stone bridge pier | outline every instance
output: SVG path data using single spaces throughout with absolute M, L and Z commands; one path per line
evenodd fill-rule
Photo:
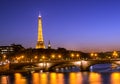
M 80 69 L 82 71 L 89 71 L 91 65 L 90 62 L 82 60 L 81 62 Z

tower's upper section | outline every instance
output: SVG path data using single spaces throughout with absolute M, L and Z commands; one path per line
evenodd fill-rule
M 42 20 L 41 16 L 38 16 L 38 41 L 43 41 L 43 37 L 42 30 Z

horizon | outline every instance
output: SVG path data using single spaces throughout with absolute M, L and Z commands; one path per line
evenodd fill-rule
M 13 43 L 22 45 L 26 48 L 31 48 L 29 47 L 35 48 L 37 41 L 37 23 L 39 14 L 39 10 L 42 17 L 42 27 L 44 40 L 46 47 L 50 39 L 52 48 L 56 49 L 59 47 L 65 48 L 68 50 L 76 50 L 86 52 L 98 52 L 115 51 L 113 50 L 119 51 L 120 49 L 120 41 L 119 37 L 120 29 L 120 14 L 119 10 L 120 8 L 119 3 L 120 1 L 116 0 L 97 0 L 99 1 L 94 0 L 88 1 L 90 0 L 79 0 L 81 1 L 75 0 L 77 1 L 71 0 L 65 0 L 67 1 L 61 0 L 34 0 L 36 1 L 30 0 L 32 1 L 26 0 L 20 0 L 16 1 L 16 0 L 7 1 L 1 0 L 0 3 L 0 8 L 1 12 L 0 17 L 0 30 L 1 28 L 0 34 L 1 38 L 0 39 L 0 44 L 1 46 L 13 44 Z

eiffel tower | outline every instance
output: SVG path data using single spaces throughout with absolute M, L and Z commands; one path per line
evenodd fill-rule
M 42 48 L 45 49 L 44 40 L 43 39 L 42 26 L 42 18 L 40 14 L 38 17 L 38 37 L 36 47 L 36 49 Z

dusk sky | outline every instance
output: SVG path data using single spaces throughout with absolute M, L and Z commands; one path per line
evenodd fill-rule
M 47 46 L 49 39 L 51 42 L 51 46 L 54 48 L 63 47 L 67 49 L 71 50 L 90 51 L 88 52 L 95 51 L 108 51 L 119 50 L 120 52 L 120 0 L 0 0 L 0 46 L 9 45 L 13 43 L 18 44 L 22 44 L 25 48 L 29 48 L 30 47 L 35 48 L 37 40 L 37 24 L 39 11 L 41 13 L 42 17 L 43 33 L 45 45 Z

